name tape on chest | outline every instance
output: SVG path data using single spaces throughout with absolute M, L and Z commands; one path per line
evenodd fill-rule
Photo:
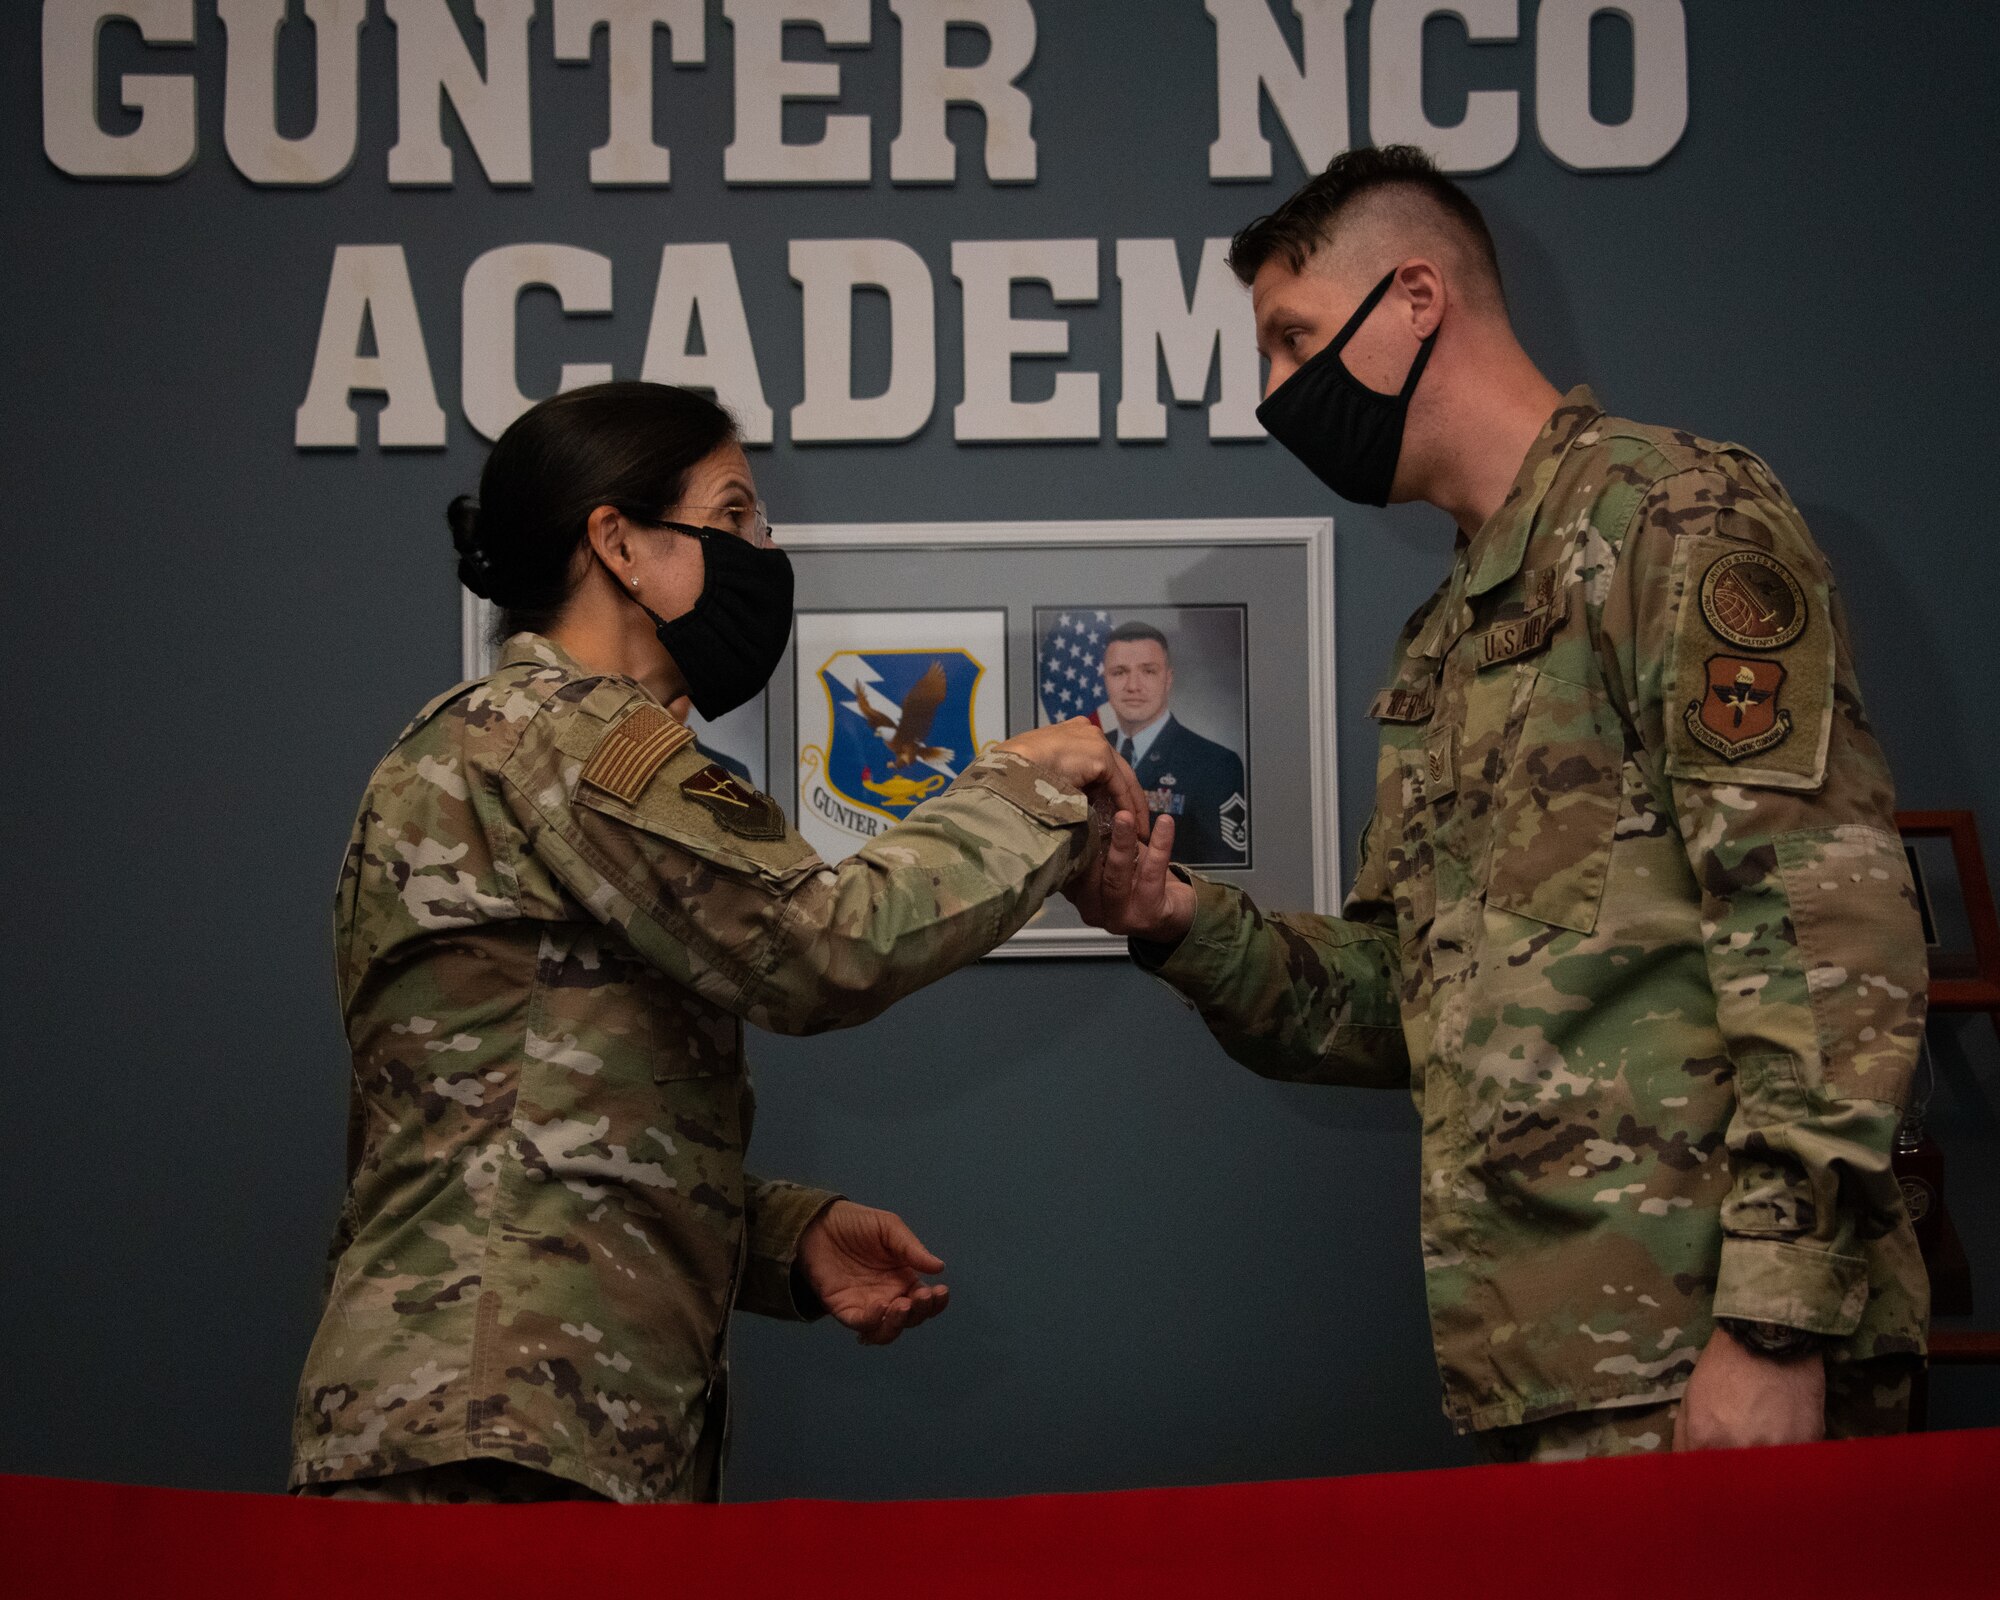
M 1474 642 L 1476 664 L 1480 667 L 1496 665 L 1531 653 L 1546 643 L 1560 619 L 1552 609 L 1544 609 L 1514 620 L 1493 625 L 1480 634 Z
M 1529 596 L 1531 600 L 1545 596 L 1538 605 L 1516 618 L 1495 623 L 1474 637 L 1473 647 L 1476 668 L 1483 668 L 1519 658 L 1538 650 L 1550 640 L 1556 629 L 1568 616 L 1568 592 L 1557 594 L 1554 588 L 1554 569 L 1545 569 L 1533 575 Z
M 1433 683 L 1420 688 L 1392 687 L 1380 692 L 1371 705 L 1369 716 L 1379 721 L 1402 724 L 1418 723 L 1430 719 L 1435 707 L 1436 689 Z
M 604 737 L 581 772 L 581 781 L 634 806 L 658 771 L 677 752 L 695 739 L 692 731 L 655 705 L 642 704 L 631 711 Z

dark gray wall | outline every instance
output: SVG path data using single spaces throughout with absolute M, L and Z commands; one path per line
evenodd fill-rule
M 282 1482 L 291 1387 L 315 1318 L 321 1253 L 339 1190 L 344 1061 L 329 978 L 328 896 L 353 805 L 371 764 L 412 708 L 455 676 L 457 598 L 439 512 L 475 476 L 482 450 L 455 410 L 459 280 L 489 245 L 552 238 L 615 256 L 619 313 L 560 326 L 548 302 L 524 308 L 524 383 L 546 391 L 558 360 L 608 359 L 635 376 L 661 241 L 732 239 L 774 406 L 798 399 L 798 294 L 784 271 L 786 238 L 871 234 L 915 244 L 940 285 L 940 411 L 911 445 L 770 450 L 756 468 L 781 520 L 1337 514 L 1342 812 L 1366 814 L 1372 729 L 1361 714 L 1394 630 L 1447 560 L 1449 530 L 1434 512 L 1346 509 L 1270 444 L 1209 445 L 1198 409 L 1176 409 L 1168 446 L 963 447 L 949 437 L 959 356 L 950 239 L 1090 235 L 1104 240 L 1105 302 L 1071 311 L 1076 364 L 1116 375 L 1115 236 L 1227 234 L 1302 176 L 1283 136 L 1271 184 L 1211 185 L 1212 31 L 1196 0 L 1044 1 L 1032 74 L 1042 181 L 996 191 L 967 151 L 953 190 L 724 191 L 731 34 L 714 9 L 705 72 L 671 72 L 676 183 L 670 194 L 591 192 L 584 174 L 603 122 L 601 72 L 552 64 L 545 12 L 536 30 L 536 189 L 491 192 L 462 143 L 454 192 L 389 192 L 394 53 L 378 6 L 365 35 L 362 156 L 347 180 L 321 193 L 255 191 L 222 157 L 221 32 L 205 0 L 198 47 L 203 159 L 171 184 L 78 184 L 52 169 L 40 149 L 37 6 L 0 8 L 0 310 L 12 375 L 0 445 L 13 638 L 4 991 L 14 1096 L 7 1150 L 0 1469 L 251 1489 Z M 762 1044 L 758 1164 L 899 1208 L 953 1264 L 951 1316 L 889 1352 L 858 1351 L 834 1330 L 743 1323 L 735 1494 L 944 1495 L 1411 1468 L 1470 1459 L 1439 1419 L 1414 1235 L 1416 1120 L 1401 1098 L 1269 1085 L 1231 1066 L 1169 994 L 1122 965 L 1004 964 L 965 972 L 853 1035 Z M 1804 504 L 1848 591 L 1867 689 L 1909 806 L 1973 806 L 2000 848 L 1991 511 L 1995 134 L 1988 77 L 2000 43 L 1994 8 L 1690 0 L 1692 123 L 1658 171 L 1586 178 L 1558 168 L 1533 141 L 1471 188 L 1495 222 L 1526 341 L 1559 384 L 1588 379 L 1615 410 L 1754 444 Z M 299 455 L 290 443 L 336 242 L 404 242 L 453 433 L 447 453 Z M 1937 1120 L 1992 1317 L 2000 1310 L 2000 1064 L 1985 1024 L 1946 1027 Z M 1467 85 L 1533 88 L 1528 46 L 1474 48 L 1433 24 L 1437 114 Z M 842 52 L 850 100 L 877 113 L 877 172 L 894 129 L 895 23 L 879 4 L 872 53 Z M 1971 1376 L 1940 1384 L 1940 1423 L 2000 1422 L 1996 1385 Z M 1365 116 L 1365 4 L 1350 24 L 1357 119 Z

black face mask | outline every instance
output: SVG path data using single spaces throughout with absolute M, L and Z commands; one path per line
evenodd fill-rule
M 1393 283 L 1393 270 L 1371 291 L 1335 338 L 1294 372 L 1257 410 L 1257 418 L 1267 431 L 1339 496 L 1359 504 L 1387 505 L 1400 454 L 1409 404 L 1435 345 L 1437 331 L 1424 340 L 1399 395 L 1382 394 L 1365 386 L 1346 368 L 1340 354 Z
M 715 719 L 752 700 L 772 678 L 789 643 L 793 617 L 794 574 L 788 557 L 782 549 L 757 547 L 731 533 L 674 522 L 654 524 L 700 539 L 705 569 L 703 588 L 692 609 L 675 620 L 662 619 L 627 589 L 619 588 L 653 620 L 657 636 L 679 669 L 694 706 L 704 718 Z

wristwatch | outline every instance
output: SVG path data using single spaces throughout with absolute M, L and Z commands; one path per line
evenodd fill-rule
M 1716 1317 L 1715 1323 L 1746 1348 L 1758 1355 L 1773 1358 L 1795 1357 L 1823 1350 L 1828 1342 L 1825 1336 L 1811 1331 L 1781 1324 L 1731 1317 Z

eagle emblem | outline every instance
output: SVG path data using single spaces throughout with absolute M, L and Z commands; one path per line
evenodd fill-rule
M 850 804 L 899 821 L 924 800 L 944 790 L 978 751 L 978 735 L 973 725 L 974 693 L 984 667 L 963 648 L 925 651 L 840 651 L 818 673 L 830 704 L 832 723 L 825 761 L 826 786 Z
M 952 751 L 924 743 L 947 692 L 947 679 L 942 661 L 933 661 L 918 682 L 903 696 L 897 717 L 891 717 L 880 711 L 868 696 L 865 684 L 857 683 L 855 690 L 857 705 L 866 721 L 888 747 L 890 771 L 908 768 L 920 759 L 926 762 L 949 761 Z

